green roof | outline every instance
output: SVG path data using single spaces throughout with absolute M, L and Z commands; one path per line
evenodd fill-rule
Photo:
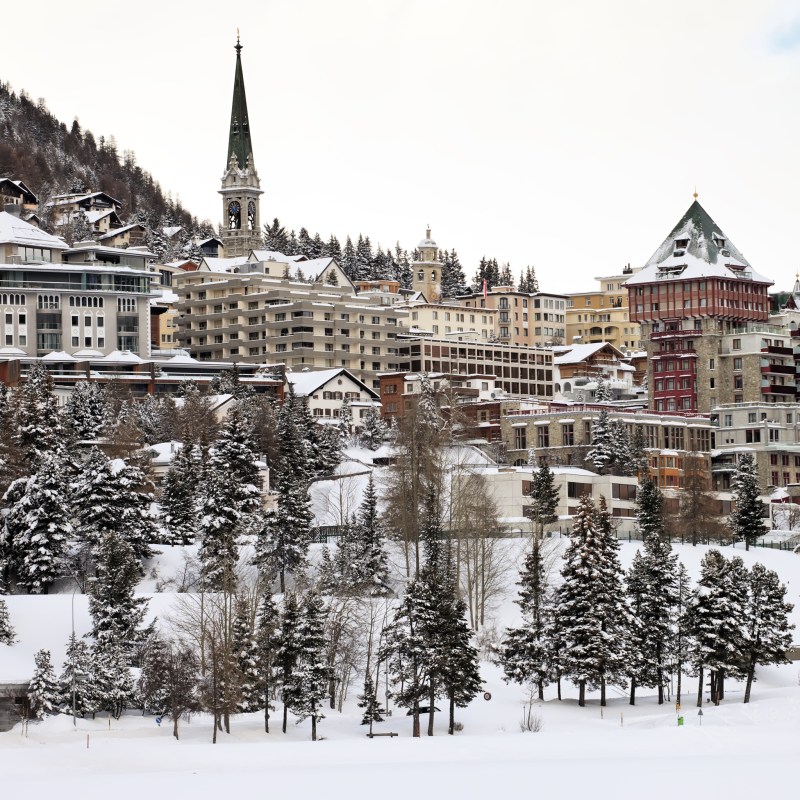
M 235 47 L 237 53 L 233 96 L 226 167 L 233 153 L 237 156 L 239 167 L 244 169 L 248 156 L 252 155 L 252 147 L 242 66 L 241 61 L 241 46 L 237 36 L 237 43 Z

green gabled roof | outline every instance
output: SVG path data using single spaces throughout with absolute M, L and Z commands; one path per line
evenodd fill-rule
M 237 157 L 239 167 L 244 168 L 247 163 L 247 157 L 253 153 L 250 133 L 250 129 L 241 59 L 241 52 L 242 48 L 237 35 L 237 43 L 235 47 L 237 53 L 233 96 L 229 135 L 229 142 L 226 163 L 226 169 L 234 152 Z

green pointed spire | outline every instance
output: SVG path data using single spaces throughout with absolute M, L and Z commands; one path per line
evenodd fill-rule
M 237 31 L 237 41 L 235 48 L 237 54 L 232 107 L 229 134 L 229 143 L 226 164 L 226 169 L 234 152 L 237 157 L 239 167 L 244 168 L 247 163 L 247 159 L 253 152 L 251 139 L 243 74 L 240 54 L 242 49 Z

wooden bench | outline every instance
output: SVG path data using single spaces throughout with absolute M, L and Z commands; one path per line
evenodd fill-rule
M 368 738 L 383 737 L 395 737 L 399 735 L 397 732 L 375 732 L 371 733 L 367 733 L 366 735 Z

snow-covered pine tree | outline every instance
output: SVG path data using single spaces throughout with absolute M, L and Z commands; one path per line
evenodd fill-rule
M 731 487 L 734 508 L 730 515 L 729 523 L 735 540 L 744 541 L 747 550 L 765 533 L 764 522 L 764 507 L 760 497 L 760 489 L 758 481 L 758 471 L 752 454 L 744 453 L 740 457 L 736 470 L 731 481 Z
M 197 531 L 198 511 L 198 481 L 199 467 L 195 454 L 195 446 L 189 442 L 177 447 L 163 482 L 160 503 L 162 521 L 166 534 L 161 537 L 165 544 L 185 545 L 193 542 Z
M 132 702 L 135 696 L 133 678 L 129 665 L 130 654 L 128 648 L 115 641 L 106 641 L 101 644 L 96 642 L 90 653 L 90 685 L 87 689 L 87 698 L 92 707 L 93 714 L 97 711 L 104 711 L 117 720 L 127 706 Z
M 95 381 L 78 381 L 75 386 L 64 408 L 65 422 L 68 428 L 77 440 L 94 440 L 103 430 L 106 420 L 106 412 L 105 391 L 102 385 Z
M 647 443 L 642 425 L 634 425 L 630 440 L 630 444 L 629 449 L 631 470 L 629 474 L 637 476 L 640 478 L 649 474 L 649 461 L 646 450 Z
M 334 473 L 337 466 L 341 463 L 343 455 L 343 445 L 345 441 L 343 434 L 344 429 L 333 425 L 319 425 L 315 433 L 317 456 L 315 474 L 319 477 L 329 476 Z
M 353 418 L 352 407 L 349 398 L 345 397 L 342 402 L 340 413 L 338 426 L 340 431 L 340 435 L 344 443 L 349 442 L 353 428 Z
M 282 732 L 286 734 L 290 699 L 287 693 L 287 686 L 290 692 L 293 685 L 293 674 L 299 657 L 300 641 L 301 611 L 297 596 L 293 591 L 283 592 L 283 608 L 281 616 L 281 635 L 278 655 L 283 711 Z
M 14 438 L 16 444 L 24 455 L 30 474 L 36 470 L 39 461 L 44 453 L 61 451 L 64 445 L 63 430 L 57 399 L 54 393 L 52 377 L 42 362 L 34 362 L 30 367 L 26 381 L 15 394 L 15 421 Z
M 390 594 L 389 573 L 385 543 L 385 535 L 378 511 L 376 491 L 372 474 L 370 475 L 357 516 L 354 528 L 355 538 L 358 544 L 356 580 L 373 596 Z
M 332 233 L 327 242 L 325 243 L 322 255 L 326 257 L 334 258 L 339 264 L 342 256 L 342 250 L 341 245 L 337 237 Z
M 384 721 L 373 680 L 371 675 L 367 673 L 364 683 L 363 692 L 358 698 L 358 707 L 364 709 L 361 725 L 369 725 L 369 733 L 372 734 L 372 726 L 374 722 L 380 722 Z
M 597 387 L 595 393 L 595 402 L 602 403 L 610 402 L 613 398 L 612 397 L 611 389 L 607 381 L 601 376 L 597 381 Z
M 10 621 L 10 618 L 6 602 L 0 596 L 0 644 L 12 645 L 16 639 L 15 631 Z
M 75 714 L 83 717 L 88 713 L 92 713 L 92 707 L 88 700 L 85 686 L 85 682 L 91 673 L 90 653 L 86 641 L 72 633 L 68 641 L 65 658 L 58 681 L 60 702 L 60 710 L 66 714 Z
M 13 534 L 12 545 L 14 562 L 17 566 L 18 580 L 31 594 L 46 594 L 51 584 L 62 574 L 64 557 L 72 531 L 68 481 L 57 457 L 52 452 L 42 453 L 38 461 L 37 473 L 26 481 L 23 493 L 9 509 L 5 522 Z
M 630 638 L 631 646 L 630 663 L 635 667 L 631 672 L 631 704 L 635 703 L 635 689 L 637 685 L 658 687 L 658 703 L 663 704 L 667 673 L 675 626 L 675 609 L 678 602 L 677 571 L 677 556 L 673 554 L 665 533 L 662 515 L 662 494 L 649 477 L 643 480 L 638 495 L 638 527 L 643 540 L 643 550 L 636 554 L 631 570 L 628 574 L 628 593 L 634 617 Z
M 675 598 L 676 602 L 674 610 L 675 622 L 674 635 L 670 652 L 670 668 L 676 675 L 676 702 L 680 705 L 682 697 L 682 681 L 685 663 L 689 660 L 688 650 L 687 607 L 689 602 L 691 590 L 691 583 L 688 572 L 682 562 L 678 562 L 678 567 L 676 573 L 676 591 Z
M 613 454 L 611 466 L 611 473 L 619 475 L 631 475 L 635 474 L 636 465 L 634 461 L 631 449 L 631 443 L 627 425 L 620 419 L 613 419 L 610 423 L 611 440 L 613 448 Z
M 452 591 L 448 602 L 444 604 L 440 627 L 437 632 L 444 645 L 442 652 L 444 656 L 439 665 L 439 679 L 449 704 L 448 734 L 453 735 L 455 731 L 455 707 L 466 707 L 483 688 L 478 663 L 478 652 L 472 643 L 472 632 L 467 621 L 467 609 L 466 602 Z
M 140 575 L 138 563 L 131 545 L 116 532 L 111 531 L 104 534 L 98 546 L 96 575 L 89 581 L 89 609 L 92 619 L 91 635 L 95 641 L 96 648 L 103 650 L 118 647 L 126 661 L 147 635 L 147 630 L 140 629 L 147 611 L 147 599 L 135 596 L 135 591 Z
M 286 230 L 281 224 L 278 218 L 274 218 L 272 225 L 264 224 L 264 246 L 266 250 L 277 252 L 283 254 L 289 254 L 289 239 Z
M 605 705 L 605 686 L 610 682 L 625 686 L 625 646 L 628 618 L 622 585 L 622 573 L 617 554 L 618 545 L 613 535 L 607 510 L 601 497 L 601 508 L 596 510 L 590 497 L 584 495 L 579 502 L 570 543 L 564 556 L 563 581 L 556 591 L 554 605 L 558 610 L 559 622 L 555 649 L 560 660 L 560 673 L 573 679 L 579 685 L 579 706 L 585 706 L 585 688 L 599 686 L 601 692 L 601 705 Z
M 296 659 L 288 681 L 283 688 L 284 701 L 301 722 L 306 718 L 311 717 L 311 737 L 314 742 L 317 738 L 317 722 L 325 718 L 321 711 L 328 687 L 329 677 L 329 669 L 325 658 L 324 605 L 321 597 L 311 590 L 304 594 L 298 622 L 299 623 L 294 633 L 294 642 Z
M 397 704 L 411 712 L 412 720 L 412 736 L 420 737 L 420 704 L 427 697 L 429 691 L 427 663 L 429 645 L 426 633 L 431 626 L 433 601 L 427 582 L 420 578 L 415 578 L 408 585 L 405 594 L 395 610 L 392 621 L 384 630 L 384 639 L 379 655 L 379 660 L 384 661 L 393 686 L 392 694 Z
M 131 547 L 136 558 L 142 561 L 153 556 L 154 552 L 151 546 L 158 538 L 158 529 L 156 520 L 151 510 L 154 499 L 151 483 L 137 462 L 132 459 L 127 462 L 116 460 L 110 464 L 114 477 L 116 501 L 115 505 L 117 524 L 116 529 Z
M 264 709 L 264 716 L 265 732 L 269 733 L 270 712 L 273 708 L 272 701 L 277 683 L 277 668 L 281 646 L 281 624 L 280 615 L 270 593 L 266 591 L 262 597 L 257 618 L 255 635 L 260 679 L 260 702 Z
M 143 648 L 140 658 L 141 671 L 137 686 L 137 697 L 142 706 L 143 712 L 151 712 L 161 716 L 166 713 L 168 706 L 167 697 L 168 693 L 165 679 L 168 668 L 169 650 L 169 644 L 157 632 L 147 642 Z
M 366 412 L 361 422 L 361 426 L 360 441 L 363 446 L 373 451 L 378 449 L 384 442 L 388 433 L 388 428 L 377 409 L 372 405 Z
M 94 550 L 98 547 L 104 535 L 108 532 L 117 530 L 118 520 L 117 510 L 118 490 L 110 460 L 98 448 L 92 448 L 80 471 L 74 486 L 73 502 L 77 512 L 76 532 L 79 540 Z
M 59 689 L 52 665 L 50 651 L 43 649 L 34 654 L 34 661 L 35 665 L 34 672 L 28 687 L 27 696 L 30 713 L 36 720 L 42 720 L 46 715 L 57 713 L 59 700 Z
M 262 697 L 261 689 L 262 685 L 261 669 L 255 633 L 253 629 L 253 617 L 248 599 L 245 594 L 239 594 L 235 601 L 235 614 L 232 629 L 232 647 L 240 677 L 238 710 L 242 712 L 252 712 L 260 709 Z
M 531 483 L 531 516 L 537 527 L 536 535 L 539 539 L 543 538 L 545 527 L 557 521 L 557 509 L 559 501 L 559 491 L 555 484 L 554 477 L 546 460 L 542 460 L 538 469 L 533 476 Z
M 592 437 L 591 446 L 584 459 L 591 463 L 600 475 L 610 467 L 614 459 L 614 443 L 612 439 L 612 433 L 608 410 L 604 407 L 592 427 Z
M 520 627 L 508 629 L 500 657 L 507 681 L 514 681 L 521 684 L 530 682 L 537 686 L 539 699 L 544 700 L 544 684 L 554 677 L 547 622 L 552 609 L 551 600 L 542 552 L 542 540 L 535 535 L 517 584 L 520 588 L 519 597 L 515 602 L 520 606 L 522 613 L 522 623 Z
M 746 609 L 745 654 L 746 687 L 743 702 L 749 703 L 753 683 L 756 678 L 756 666 L 763 665 L 788 663 L 787 652 L 791 646 L 793 625 L 789 621 L 789 616 L 794 608 L 793 604 L 786 602 L 787 589 L 774 571 L 766 569 L 762 564 L 756 563 L 749 572 L 749 595 Z
M 709 671 L 712 701 L 718 706 L 724 692 L 724 676 L 740 674 L 744 658 L 745 636 L 745 615 L 747 588 L 746 570 L 732 563 L 737 557 L 729 562 L 717 549 L 710 549 L 702 560 L 700 580 L 692 593 L 687 608 L 687 633 L 689 640 L 689 657 L 695 672 L 699 677 L 697 705 L 702 706 L 704 671 Z

